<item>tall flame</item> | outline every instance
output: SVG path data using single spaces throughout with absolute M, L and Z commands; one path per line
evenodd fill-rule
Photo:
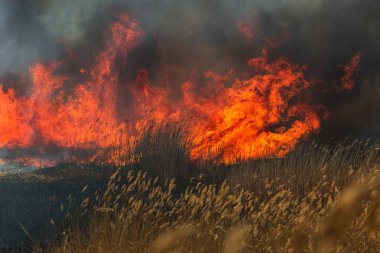
M 67 93 L 66 84 L 73 81 L 71 76 L 57 74 L 59 68 L 65 64 L 64 62 L 45 64 L 38 63 L 30 67 L 31 92 L 28 96 L 20 96 L 11 88 L 5 89 L 0 85 L 0 148 L 25 147 L 53 144 L 60 147 L 72 147 L 78 145 L 93 144 L 100 147 L 108 147 L 115 144 L 116 138 L 132 138 L 129 129 L 138 129 L 148 122 L 177 122 L 184 119 L 192 126 L 189 138 L 192 144 L 191 157 L 195 159 L 221 156 L 224 162 L 231 163 L 238 159 L 257 158 L 267 156 L 282 156 L 293 149 L 299 140 L 320 129 L 320 118 L 318 114 L 318 106 L 311 105 L 304 100 L 302 94 L 313 85 L 304 76 L 305 66 L 291 64 L 285 58 L 269 63 L 267 57 L 267 51 L 263 50 L 262 56 L 248 61 L 251 73 L 249 77 L 240 77 L 232 71 L 224 75 L 208 71 L 200 78 L 196 72 L 190 73 L 187 81 L 181 85 L 180 94 L 167 87 L 160 87 L 151 83 L 147 70 L 141 70 L 133 83 L 122 85 L 119 79 L 120 63 L 128 64 L 128 55 L 130 51 L 139 46 L 144 34 L 135 20 L 126 15 L 121 15 L 111 28 L 111 36 L 104 49 L 98 54 L 92 67 L 77 70 L 86 81 L 76 84 L 73 92 Z M 118 101 L 125 99 L 119 95 L 121 89 L 125 89 L 133 97 L 128 109 L 120 108 Z

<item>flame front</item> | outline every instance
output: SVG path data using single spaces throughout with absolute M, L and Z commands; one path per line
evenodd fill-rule
M 0 85 L 0 148 L 28 147 L 53 144 L 59 147 L 69 147 L 91 144 L 101 147 L 108 147 L 132 137 L 130 129 L 139 129 L 148 122 L 164 123 L 177 122 L 185 119 L 190 126 L 189 140 L 192 145 L 190 154 L 193 159 L 221 157 L 225 163 L 232 163 L 237 159 L 258 158 L 266 156 L 282 156 L 293 149 L 299 140 L 320 129 L 319 106 L 313 106 L 305 100 L 303 94 L 313 84 L 304 77 L 305 66 L 294 65 L 283 59 L 268 63 L 267 52 L 263 50 L 262 56 L 248 61 L 249 77 L 240 77 L 232 71 L 223 75 L 209 71 L 201 75 L 195 72 L 189 74 L 188 80 L 181 85 L 180 94 L 167 87 L 153 85 L 146 70 L 141 70 L 134 82 L 125 84 L 119 79 L 120 65 L 128 64 L 128 53 L 139 45 L 145 35 L 135 20 L 122 14 L 110 29 L 112 35 L 105 48 L 96 56 L 93 66 L 77 70 L 86 81 L 76 84 L 73 92 L 68 93 L 65 88 L 67 83 L 74 82 L 72 77 L 57 74 L 59 68 L 65 65 L 65 61 L 48 64 L 37 63 L 30 68 L 31 91 L 27 96 L 20 96 L 11 88 L 6 90 Z M 120 108 L 118 101 L 126 99 L 119 95 L 127 92 L 132 98 L 128 108 Z M 349 77 L 343 80 L 347 84 Z M 125 92 L 120 93 L 122 88 Z

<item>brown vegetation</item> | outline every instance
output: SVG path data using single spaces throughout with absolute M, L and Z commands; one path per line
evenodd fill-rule
M 228 167 L 214 162 L 200 162 L 195 165 L 186 159 L 184 146 L 173 132 L 166 136 L 152 134 L 145 137 L 139 151 L 142 159 L 117 169 L 110 178 L 105 191 L 97 191 L 94 196 L 86 194 L 87 186 L 83 190 L 83 196 L 79 201 L 81 207 L 74 209 L 62 206 L 63 212 L 67 213 L 63 232 L 59 234 L 44 247 L 35 246 L 35 252 L 161 252 L 221 252 L 225 253 L 242 252 L 378 252 L 380 248 L 380 211 L 379 142 L 373 141 L 348 143 L 331 146 L 314 144 L 301 146 L 284 158 L 242 161 Z

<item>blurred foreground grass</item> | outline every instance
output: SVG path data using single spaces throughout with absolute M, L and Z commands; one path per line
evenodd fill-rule
M 334 142 L 330 144 L 305 143 L 283 158 L 271 158 L 247 161 L 240 161 L 228 166 L 214 160 L 190 161 L 187 150 L 179 132 L 169 132 L 165 129 L 160 132 L 149 132 L 140 142 L 135 151 L 140 159 L 125 158 L 128 162 L 121 166 L 107 166 L 99 161 L 92 164 L 63 164 L 57 167 L 38 171 L 27 175 L 14 175 L 1 178 L 0 187 L 1 218 L 3 243 L 0 247 L 6 252 L 153 252 L 232 252 L 380 252 L 380 197 L 379 158 L 380 144 L 377 140 Z

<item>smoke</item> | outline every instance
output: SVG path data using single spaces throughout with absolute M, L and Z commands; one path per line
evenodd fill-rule
M 16 73 L 20 70 L 26 69 L 31 63 L 40 58 L 50 58 L 56 56 L 60 53 L 59 48 L 55 42 L 45 31 L 44 25 L 36 22 L 36 18 L 37 18 L 31 10 L 32 8 L 31 4 L 27 0 L 25 3 L 21 4 L 16 1 L 2 1 L 0 3 L 0 74 L 11 73 Z
M 100 19 L 104 18 L 104 11 L 111 1 L 101 0 L 88 0 L 82 1 L 68 0 L 64 1 L 52 0 L 44 4 L 41 10 L 41 14 L 38 19 L 44 26 L 49 33 L 56 38 L 58 38 L 64 43 L 68 45 L 73 46 L 84 41 L 90 29 L 90 27 L 101 22 Z
M 194 0 L 188 1 L 166 0 L 80 0 L 0 0 L 0 76 L 5 77 L 25 73 L 30 65 L 37 61 L 59 60 L 65 56 L 68 48 L 84 52 L 82 62 L 92 56 L 91 52 L 102 46 L 107 25 L 113 20 L 114 15 L 120 12 L 127 12 L 137 20 L 146 33 L 144 44 L 132 54 L 129 60 L 132 65 L 125 74 L 126 78 L 133 78 L 140 67 L 148 68 L 152 78 L 159 80 L 163 78 L 165 72 L 170 78 L 170 84 L 175 86 L 187 78 L 190 71 L 195 69 L 201 72 L 208 69 L 224 73 L 232 68 L 239 69 L 243 67 L 248 59 L 258 55 L 263 46 L 269 47 L 270 58 L 287 57 L 293 62 L 308 65 L 308 74 L 326 90 L 331 90 L 342 74 L 341 66 L 349 62 L 352 56 L 361 51 L 365 53 L 353 91 L 340 93 L 327 92 L 313 99 L 323 102 L 331 113 L 331 118 L 326 121 L 323 127 L 325 135 L 339 134 L 366 135 L 379 135 L 380 123 L 377 112 L 380 108 L 380 82 L 377 60 L 380 55 L 380 17 L 378 13 L 380 3 L 376 0 L 255 0 Z M 246 40 L 236 26 L 240 22 L 253 22 L 253 40 Z

